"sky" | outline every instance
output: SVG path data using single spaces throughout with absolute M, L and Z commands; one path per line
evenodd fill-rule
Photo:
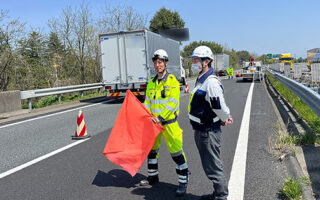
M 219 0 L 156 0 L 90 0 L 86 0 L 93 14 L 94 18 L 98 18 L 102 11 L 102 9 L 105 5 L 116 6 L 120 4 L 131 6 L 139 12 L 149 16 L 149 20 L 162 6 L 173 11 L 177 11 L 185 22 L 185 27 L 189 28 L 190 40 L 186 42 L 183 42 L 183 46 L 193 41 L 213 41 L 220 44 L 224 47 L 238 51 L 245 50 L 259 55 L 271 53 L 273 54 L 290 53 L 295 57 L 307 58 L 307 50 L 314 48 L 320 48 L 320 0 Z M 26 23 L 26 27 L 40 28 L 44 32 L 49 32 L 48 20 L 61 15 L 62 10 L 68 6 L 76 8 L 80 6 L 82 0 L 0 0 L 0 9 L 9 11 L 8 15 L 12 18 L 19 18 L 20 21 Z

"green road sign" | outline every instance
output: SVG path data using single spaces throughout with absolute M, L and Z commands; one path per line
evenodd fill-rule
M 267 59 L 272 59 L 272 54 L 267 54 Z
M 279 58 L 280 56 L 280 54 L 274 54 L 273 53 L 272 58 Z

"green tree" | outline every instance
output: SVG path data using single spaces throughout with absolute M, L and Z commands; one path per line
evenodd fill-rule
M 235 68 L 239 68 L 240 64 L 239 62 L 239 58 L 235 50 L 233 49 L 229 52 L 224 52 L 230 56 L 230 66 L 233 66 Z
M 268 63 L 267 62 L 267 55 L 265 54 L 262 55 L 256 58 L 257 61 L 260 61 L 264 64 Z
M 181 55 L 184 59 L 185 61 L 185 65 L 184 65 L 187 70 L 188 68 L 191 73 L 191 64 L 192 62 L 190 58 L 189 57 L 192 53 L 195 48 L 199 46 L 203 45 L 207 46 L 212 50 L 213 54 L 218 54 L 223 52 L 223 48 L 221 45 L 211 41 L 198 41 L 200 42 L 195 41 L 191 43 L 187 45 L 186 45 L 181 53 Z
M 17 69 L 17 65 L 20 60 L 20 58 L 16 50 L 17 42 L 19 37 L 23 34 L 24 28 L 24 24 L 19 22 L 18 20 L 10 20 L 8 15 L 8 11 L 0 10 L 0 91 L 5 91 L 9 89 L 14 89 L 17 80 L 15 76 Z
M 212 50 L 213 54 L 218 54 L 223 52 L 223 47 L 221 45 L 211 41 L 198 41 L 200 42 L 195 41 L 191 43 L 187 45 L 186 45 L 181 53 L 181 56 L 185 58 L 188 58 L 192 53 L 195 48 L 199 46 L 203 45 L 207 46 Z
M 236 53 L 239 58 L 239 62 L 241 59 L 242 63 L 246 61 L 250 61 L 251 57 L 250 53 L 248 51 L 244 50 L 240 51 L 236 51 L 238 52 Z
M 295 59 L 295 63 L 300 63 L 307 62 L 307 61 L 306 57 L 305 59 L 301 57 L 297 58 L 299 59 Z
M 48 53 L 52 56 L 54 54 L 63 54 L 64 52 L 64 46 L 60 40 L 57 33 L 53 32 L 50 32 L 48 41 L 47 48 Z
M 183 19 L 182 19 L 177 11 L 172 11 L 163 7 L 158 11 L 157 11 L 153 17 L 150 22 L 149 30 L 153 31 L 151 32 L 159 33 L 159 30 L 163 30 L 173 28 L 173 27 L 180 28 L 184 28 L 185 23 Z
M 68 71 L 68 67 L 64 64 L 65 62 L 66 55 L 64 46 L 60 40 L 57 33 L 53 32 L 50 32 L 49 37 L 47 43 L 47 48 L 46 52 L 48 53 L 49 64 L 49 68 L 51 71 L 51 78 L 54 83 L 54 87 L 61 86 L 59 80 L 67 78 Z
M 40 33 L 36 31 L 32 30 L 29 34 L 27 38 L 23 39 L 19 42 L 20 44 L 20 52 L 28 64 L 30 68 L 32 77 L 31 84 L 30 86 L 35 89 L 44 88 L 50 86 L 51 84 L 49 83 L 50 79 L 48 79 L 48 72 L 49 74 L 48 65 L 48 58 L 45 49 L 46 45 L 46 41 L 44 36 Z

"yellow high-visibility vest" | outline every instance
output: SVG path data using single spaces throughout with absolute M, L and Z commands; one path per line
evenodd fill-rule
M 160 116 L 165 121 L 171 120 L 176 118 L 179 114 L 179 106 L 180 90 L 180 86 L 178 81 L 174 75 L 167 72 L 163 79 L 159 81 L 157 75 L 151 78 L 148 83 L 146 92 L 146 96 L 144 104 L 151 114 L 156 117 Z

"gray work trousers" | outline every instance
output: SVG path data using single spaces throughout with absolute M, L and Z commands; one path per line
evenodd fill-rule
M 224 174 L 222 162 L 220 158 L 221 136 L 221 130 L 220 128 L 213 131 L 205 131 L 207 132 L 195 130 L 194 136 L 196 145 L 198 149 L 200 155 L 203 168 L 207 176 L 213 183 L 214 192 L 213 193 L 215 200 L 226 200 L 228 195 L 228 185 Z

